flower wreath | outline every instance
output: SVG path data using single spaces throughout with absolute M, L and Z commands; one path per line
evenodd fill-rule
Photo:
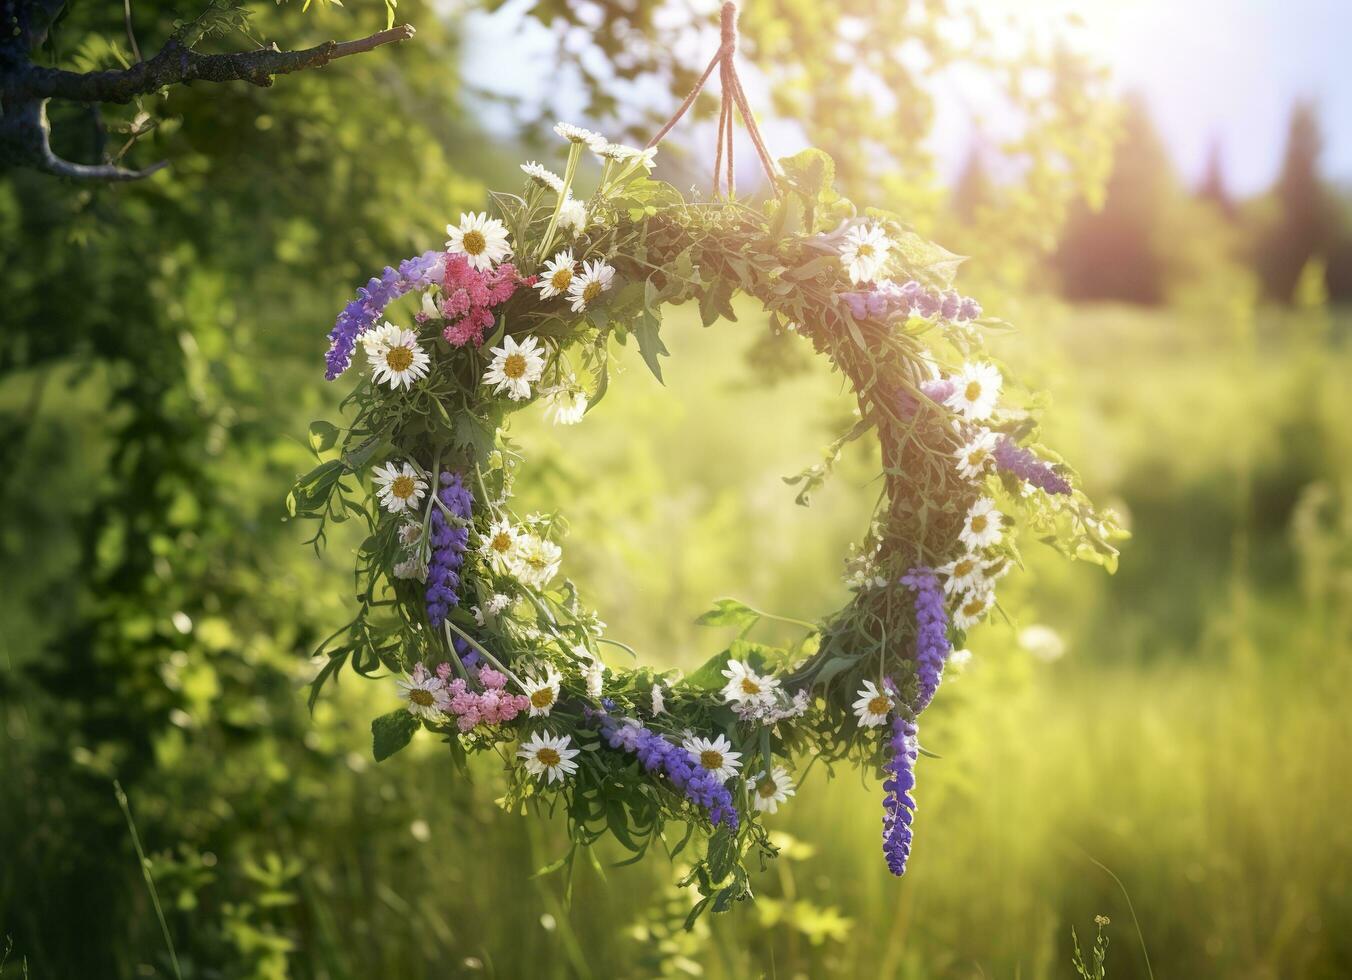
M 949 654 L 995 603 L 995 581 L 1020 561 L 1013 534 L 1020 523 L 1069 554 L 1112 566 L 1119 530 L 1111 514 L 1097 515 L 1065 464 L 1033 444 L 1035 419 L 1002 402 L 1002 373 L 981 351 L 983 329 L 1002 326 L 950 287 L 959 258 L 925 240 L 889 213 L 857 210 L 833 190 L 831 158 L 816 149 L 779 161 L 776 196 L 759 209 L 734 199 L 688 202 L 671 186 L 649 178 L 654 153 L 614 144 L 584 129 L 559 124 L 569 152 L 563 176 L 528 162 L 523 194 L 492 194 L 498 217 L 471 213 L 449 227 L 447 247 L 408 260 L 369 282 L 339 316 L 330 336 L 327 378 L 343 374 L 360 344 L 369 370 L 343 404 L 354 416 L 346 428 L 315 422 L 310 438 L 321 463 L 292 490 L 290 510 L 325 525 L 354 517 L 368 526 L 357 560 L 358 611 L 328 642 L 312 695 L 347 662 L 360 674 L 396 671 L 402 706 L 372 722 L 375 757 L 383 760 L 423 728 L 440 736 L 454 757 L 510 745 L 505 809 L 531 804 L 564 811 L 575 851 L 608 833 L 638 855 L 675 820 L 708 839 L 688 878 L 702 894 L 691 916 L 749 896 L 749 860 L 774 856 L 763 820 L 795 793 L 796 759 L 846 760 L 884 772 L 883 848 L 888 867 L 899 876 L 910 854 L 919 715 L 935 695 Z M 877 430 L 886 488 L 862 546 L 848 564 L 852 600 L 784 650 L 753 643 L 745 635 L 766 614 L 724 599 L 701 622 L 743 627 L 742 637 L 690 675 L 618 668 L 601 653 L 610 640 L 561 569 L 558 518 L 514 513 L 511 490 L 523 458 L 500 438 L 510 414 L 542 403 L 558 424 L 577 424 L 605 395 L 612 345 L 630 338 L 660 381 L 662 307 L 696 300 L 705 324 L 734 316 L 729 300 L 739 291 L 760 300 L 775 332 L 793 331 L 842 373 L 858 396 L 860 420 L 827 451 Z M 579 162 L 588 151 L 601 159 L 600 184 L 585 202 L 573 195 Z M 830 462 L 802 473 L 800 501 L 827 477 Z M 405 294 L 421 294 L 417 311 L 399 318 L 390 306 Z

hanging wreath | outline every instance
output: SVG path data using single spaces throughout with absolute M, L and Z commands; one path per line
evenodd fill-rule
M 368 371 L 343 403 L 351 424 L 310 427 L 319 465 L 297 483 L 289 499 L 291 513 L 318 520 L 317 546 L 331 523 L 358 518 L 370 531 L 357 555 L 357 614 L 320 647 L 326 659 L 310 698 L 346 663 L 363 676 L 395 671 L 402 706 L 372 722 L 375 757 L 389 757 L 423 728 L 441 737 L 456 760 L 484 750 L 508 750 L 506 809 L 533 805 L 564 812 L 575 851 L 609 833 L 638 856 L 674 821 L 708 840 L 689 877 L 702 896 L 691 915 L 750 896 L 748 864 L 775 855 L 763 822 L 795 793 L 799 760 L 848 761 L 884 773 L 883 850 L 890 871 L 902 875 L 910 852 L 919 715 L 936 694 L 949 653 L 995 604 L 995 581 L 1020 562 L 1014 535 L 1020 525 L 1069 554 L 1112 566 L 1120 532 L 1111 515 L 1096 515 L 1068 467 L 1034 442 L 1037 423 L 1007 398 L 1001 370 L 982 351 L 983 331 L 1002 325 L 951 288 L 959 258 L 920 237 L 893 214 L 858 210 L 833 190 L 831 158 L 816 149 L 771 164 L 747 110 L 730 59 L 736 43 L 725 12 L 724 43 L 701 82 L 720 66 L 725 95 L 716 171 L 727 174 L 728 196 L 695 203 L 650 176 L 655 150 L 620 146 L 577 126 L 555 126 L 569 148 L 563 176 L 529 162 L 522 194 L 493 193 L 496 216 L 469 214 L 447 228 L 447 248 L 409 259 L 369 282 L 339 316 L 330 336 L 327 378 L 345 373 L 359 345 Z M 688 676 L 615 666 L 603 624 L 561 573 L 560 519 L 514 512 L 512 486 L 525 460 L 502 437 L 512 412 L 542 409 L 562 425 L 582 422 L 606 394 L 613 347 L 632 338 L 660 381 L 664 306 L 695 301 L 705 325 L 732 315 L 737 292 L 760 301 L 774 331 L 796 333 L 845 377 L 858 398 L 860 420 L 827 450 L 832 461 L 847 442 L 877 432 L 886 492 L 846 574 L 853 598 L 842 610 L 814 624 L 789 648 L 770 648 L 745 637 L 766 614 L 724 599 L 700 621 L 742 627 L 742 637 Z M 758 209 L 731 195 L 731 127 L 734 108 L 741 111 L 776 194 Z M 589 152 L 600 159 L 600 184 L 585 202 L 572 194 L 580 161 Z M 829 461 L 798 476 L 800 503 L 828 476 Z M 418 295 L 412 315 L 391 312 L 396 299 Z

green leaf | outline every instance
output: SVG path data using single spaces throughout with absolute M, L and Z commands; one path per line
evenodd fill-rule
M 373 720 L 371 725 L 373 737 L 373 754 L 376 762 L 380 762 L 394 754 L 406 746 L 420 726 L 420 721 L 405 709 L 397 709 Z
M 317 453 L 322 453 L 332 448 L 337 442 L 340 432 L 338 427 L 329 422 L 322 420 L 316 420 L 309 425 L 309 436 L 312 449 Z
M 726 826 L 721 826 L 710 839 L 707 850 L 707 860 L 710 878 L 715 882 L 721 882 L 730 874 L 737 855 L 736 839 Z
M 705 691 L 717 690 L 723 686 L 727 680 L 722 673 L 731 657 L 731 650 L 724 650 L 707 661 L 685 679 L 684 686 Z
M 781 158 L 779 163 L 787 180 L 793 188 L 810 202 L 816 202 L 829 196 L 834 184 L 835 168 L 833 159 L 825 152 L 816 148 L 808 148 L 792 156 Z
M 709 626 L 733 626 L 745 628 L 762 619 L 762 614 L 738 600 L 731 598 L 724 598 L 716 601 L 713 608 L 699 616 L 695 621 L 696 625 Z
M 656 288 L 650 279 L 646 284 L 645 307 L 634 324 L 633 331 L 638 341 L 640 352 L 645 362 L 659 383 L 663 383 L 661 368 L 658 357 L 670 355 L 659 335 L 661 322 L 656 299 Z

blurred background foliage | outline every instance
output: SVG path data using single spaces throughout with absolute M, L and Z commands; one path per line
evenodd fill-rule
M 324 333 L 353 288 L 387 262 L 439 244 L 443 222 L 517 180 L 515 162 L 541 145 L 537 118 L 595 118 L 638 133 L 686 89 L 714 43 L 709 10 L 661 14 L 645 3 L 532 4 L 581 105 L 516 104 L 520 141 L 485 134 L 482 91 L 461 84 L 463 10 L 401 4 L 417 41 L 259 88 L 184 86 L 146 107 L 160 122 L 134 153 L 171 159 L 172 169 L 142 183 L 91 189 L 16 170 L 0 174 L 0 245 L 5 291 L 0 346 L 0 924 L 1 976 L 168 977 L 173 971 L 112 781 L 125 786 L 185 977 L 1070 976 L 1069 929 L 1111 915 L 1110 976 L 1148 975 L 1121 879 L 1158 976 L 1337 977 L 1352 971 L 1347 709 L 1352 601 L 1352 399 L 1346 386 L 1352 239 L 1347 197 L 1319 174 L 1320 120 L 1311 104 L 1294 107 L 1286 157 L 1269 193 L 1236 199 L 1219 150 L 1196 189 L 1174 174 L 1142 101 L 1113 102 L 1101 72 L 1042 37 L 1008 48 L 954 5 L 754 2 L 745 5 L 743 50 L 790 151 L 809 138 L 837 155 L 847 193 L 912 214 L 921 230 L 974 257 L 962 287 L 1022 327 L 996 347 L 1021 380 L 1054 393 L 1044 424 L 1096 496 L 1121 508 L 1135 531 L 1115 579 L 1029 548 L 1030 570 L 1002 591 L 1008 620 L 982 626 L 927 720 L 918 841 L 908 878 L 892 881 L 878 855 L 880 787 L 851 772 L 808 784 L 776 823 L 786 858 L 761 880 L 758 904 L 681 932 L 689 901 L 664 860 L 616 869 L 605 851 L 569 881 L 531 874 L 559 855 L 559 827 L 497 810 L 491 765 L 471 785 L 431 743 L 375 767 L 366 723 L 389 705 L 393 687 L 346 678 L 307 715 L 308 654 L 349 608 L 346 541 L 317 560 L 283 518 L 283 493 L 307 462 L 305 424 L 335 411 L 341 389 L 320 380 Z M 525 495 L 570 517 L 566 567 L 618 636 L 662 666 L 691 665 L 725 640 L 691 625 L 712 598 L 733 593 L 762 608 L 815 616 L 841 604 L 840 565 L 876 494 L 872 451 L 855 445 L 807 511 L 779 479 L 810 464 L 854 409 L 834 379 L 798 347 L 770 342 L 753 310 L 704 332 L 692 315 L 672 317 L 667 390 L 633 369 L 585 426 L 560 431 L 528 418 L 514 433 L 531 458 Z M 922 147 L 946 71 L 975 72 L 1022 118 L 1017 138 L 979 141 L 950 194 Z M 253 32 L 295 46 L 383 27 L 383 7 L 253 9 Z M 120 12 L 79 5 L 61 23 L 54 57 L 71 64 L 121 43 Z M 134 22 L 146 50 L 193 10 L 139 1 Z M 698 139 L 664 153 L 663 173 L 681 186 L 708 181 Z M 880 54 L 902 41 L 920 53 L 891 62 Z M 78 126 L 56 127 L 78 157 Z

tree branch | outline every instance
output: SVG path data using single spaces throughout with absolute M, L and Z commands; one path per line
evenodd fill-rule
M 192 51 L 176 39 L 170 39 L 154 57 L 124 70 L 82 73 L 31 65 L 0 81 L 0 92 L 8 98 L 27 99 L 57 98 L 82 102 L 126 103 L 140 95 L 151 93 L 172 84 L 196 81 L 223 82 L 243 80 L 259 86 L 270 86 L 274 76 L 326 65 L 333 60 L 373 50 L 378 47 L 412 38 L 416 30 L 410 25 L 402 25 L 359 39 L 342 42 L 329 41 L 301 51 L 281 51 L 274 45 L 253 51 L 205 55 Z
M 330 41 L 302 51 L 282 51 L 274 44 L 253 51 L 199 55 L 175 36 L 153 57 L 124 70 L 82 73 L 32 64 L 28 53 L 41 43 L 66 0 L 0 0 L 0 28 L 13 32 L 8 37 L 0 36 L 0 164 L 29 167 L 49 174 L 85 181 L 125 181 L 141 179 L 168 165 L 165 160 L 138 171 L 108 163 L 80 164 L 59 158 L 52 149 L 46 107 L 52 97 L 86 104 L 95 112 L 99 103 L 127 103 L 138 97 L 177 83 L 246 81 L 259 86 L 270 86 L 274 76 L 325 66 L 331 61 L 412 38 L 416 29 L 403 24 L 359 39 L 341 42 Z M 129 5 L 123 7 L 130 33 Z
M 109 164 L 87 165 L 64 160 L 55 154 L 50 145 L 50 127 L 46 114 L 46 99 L 6 106 L 4 115 L 0 117 L 0 162 L 30 167 L 49 174 L 85 181 L 117 182 L 141 179 L 168 165 L 166 161 L 160 161 L 142 170 L 132 170 Z

